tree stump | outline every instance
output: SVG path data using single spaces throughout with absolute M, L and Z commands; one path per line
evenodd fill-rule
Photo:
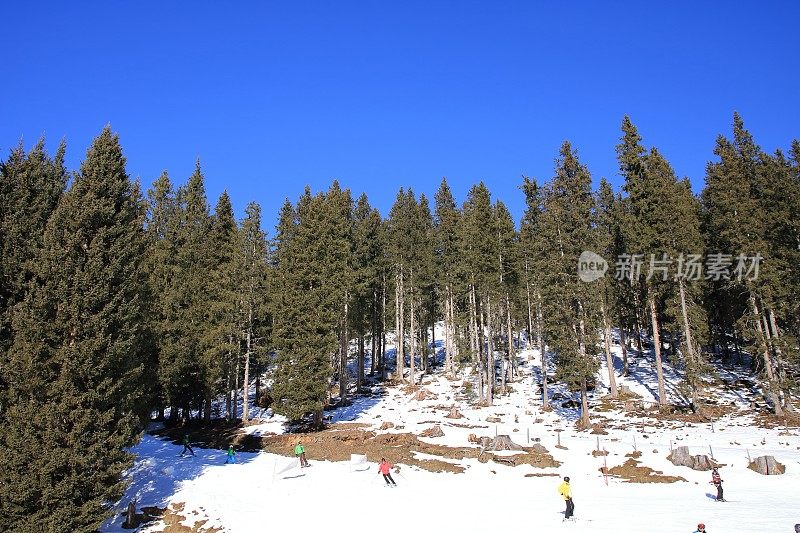
M 134 501 L 130 501 L 127 506 L 126 517 L 123 527 L 127 529 L 131 529 L 137 527 L 136 507 Z
M 454 406 L 453 405 L 450 409 L 449 413 L 444 417 L 448 418 L 453 419 L 458 419 L 463 418 L 463 416 L 458 409 Z
M 499 435 L 492 441 L 492 449 L 495 451 L 509 450 L 520 451 L 525 449 L 523 447 L 517 444 L 512 441 L 509 435 Z
M 761 456 L 754 459 L 748 466 L 748 468 L 763 475 L 779 475 L 785 473 L 785 466 L 777 461 L 773 456 Z
M 421 432 L 420 437 L 428 437 L 432 438 L 444 436 L 444 432 L 438 424 L 432 427 L 425 430 Z

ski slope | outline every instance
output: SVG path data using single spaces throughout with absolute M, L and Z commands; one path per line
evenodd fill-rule
M 791 532 L 800 517 L 800 433 L 797 428 L 759 428 L 744 410 L 750 399 L 718 392 L 719 400 L 735 402 L 743 410 L 710 423 L 690 424 L 635 418 L 621 411 L 592 412 L 593 422 L 603 420 L 609 434 L 599 435 L 574 430 L 579 411 L 554 404 L 555 410 L 543 413 L 534 385 L 539 367 L 538 352 L 520 352 L 521 368 L 511 394 L 496 397 L 494 406 L 475 408 L 461 397 L 462 383 L 437 374 L 424 377 L 422 387 L 438 397 L 419 401 L 398 387 L 385 389 L 383 396 L 356 399 L 353 405 L 333 412 L 332 422 L 357 422 L 367 424 L 375 431 L 386 421 L 402 427 L 379 432 L 420 432 L 439 422 L 445 436 L 420 440 L 456 447 L 467 447 L 470 432 L 480 436 L 508 435 L 524 447 L 538 440 L 562 466 L 541 470 L 525 464 L 514 467 L 475 459 L 453 460 L 467 469 L 462 473 L 434 473 L 401 464 L 397 488 L 385 488 L 376 468 L 380 457 L 370 457 L 369 471 L 353 471 L 347 462 L 316 461 L 314 447 L 306 445 L 311 467 L 275 474 L 295 462 L 290 458 L 267 453 L 238 453 L 236 465 L 225 465 L 225 451 L 195 448 L 196 458 L 178 458 L 182 448 L 148 435 L 133 450 L 139 458 L 129 474 L 132 484 L 119 506 L 120 511 L 134 497 L 142 505 L 183 504 L 184 525 L 202 532 L 214 526 L 228 532 L 246 533 L 289 528 L 302 531 L 403 532 L 444 528 L 461 533 L 555 531 L 614 533 L 625 530 L 659 533 L 690 532 L 702 521 L 710 533 Z M 604 458 L 591 455 L 595 449 L 607 450 L 607 467 L 622 464 L 634 449 L 641 452 L 640 464 L 688 480 L 674 483 L 631 483 L 601 474 Z M 689 446 L 692 454 L 711 454 L 720 464 L 727 502 L 715 503 L 709 473 L 672 465 L 666 458 L 672 446 Z M 616 379 L 648 400 L 654 400 L 655 378 L 649 365 L 633 365 L 630 377 Z M 772 455 L 787 467 L 785 475 L 763 476 L 746 468 L 749 456 Z M 564 504 L 556 490 L 563 476 L 570 476 L 577 520 L 563 523 Z M 284 431 L 278 417 L 246 428 L 249 433 Z M 456 405 L 464 416 L 458 423 L 482 428 L 452 426 L 443 405 Z M 123 531 L 119 516 L 105 524 L 104 532 Z M 141 531 L 162 531 L 165 525 L 156 523 Z M 674 383 L 678 374 L 667 368 L 667 379 Z M 599 390 L 593 394 L 593 406 L 605 391 Z M 562 388 L 554 387 L 550 393 L 569 394 Z M 499 417 L 500 422 L 486 422 L 487 417 Z M 598 376 L 606 380 L 605 367 Z

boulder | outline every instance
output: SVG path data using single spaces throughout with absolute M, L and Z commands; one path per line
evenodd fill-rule
M 686 446 L 681 446 L 673 449 L 673 451 L 668 455 L 668 460 L 677 466 L 685 466 L 696 470 L 707 471 L 719 465 L 705 455 L 700 455 L 694 456 L 689 453 L 689 448 Z
M 779 475 L 785 473 L 785 466 L 777 461 L 773 456 L 760 456 L 751 461 L 748 468 L 763 475 Z

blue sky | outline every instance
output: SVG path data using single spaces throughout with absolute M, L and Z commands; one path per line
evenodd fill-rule
M 799 2 L 374 2 L 236 3 L 234 8 L 219 2 L 77 2 L 68 6 L 41 2 L 13 2 L 3 6 L 0 43 L 3 54 L 0 89 L 0 158 L 23 137 L 27 147 L 44 134 L 52 151 L 62 137 L 68 141 L 68 165 L 76 170 L 94 136 L 108 123 L 120 134 L 130 172 L 148 186 L 166 168 L 175 183 L 184 183 L 200 156 L 211 204 L 227 188 L 239 217 L 248 201 L 255 200 L 264 207 L 264 226 L 272 234 L 279 206 L 287 196 L 294 202 L 307 184 L 315 190 L 327 188 L 334 177 L 357 195 L 363 192 L 386 215 L 400 186 L 432 196 L 445 175 L 460 203 L 471 185 L 482 179 L 518 219 L 522 212 L 521 175 L 549 179 L 560 143 L 569 138 L 597 182 L 602 175 L 620 186 L 614 152 L 622 116 L 629 113 L 648 145 L 658 146 L 681 176 L 687 175 L 699 192 L 717 134 L 730 132 L 732 112 L 738 110 L 762 147 L 771 151 L 800 136 Z

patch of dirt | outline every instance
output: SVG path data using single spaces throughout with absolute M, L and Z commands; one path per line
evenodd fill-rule
M 591 454 L 594 457 L 600 457 L 607 456 L 609 452 L 605 451 L 593 450 Z
M 629 457 L 637 459 L 641 457 L 643 452 L 638 451 L 638 450 L 627 454 L 625 454 L 625 457 Z M 657 453 L 657 450 L 654 450 L 655 453 Z
M 527 478 L 530 477 L 558 477 L 561 475 L 557 473 L 528 473 L 523 476 Z
M 623 479 L 623 481 L 631 483 L 672 483 L 680 481 L 686 481 L 683 477 L 665 475 L 660 471 L 655 471 L 647 466 L 643 466 L 633 458 L 629 458 L 621 465 L 614 466 L 608 470 L 608 474 Z M 598 471 L 603 472 L 602 466 Z
M 222 533 L 223 529 L 215 527 L 203 528 L 207 520 L 196 521 L 191 527 L 181 524 L 187 517 L 181 514 L 184 510 L 185 504 L 181 502 L 173 504 L 163 512 L 163 518 L 165 526 L 163 533 Z

